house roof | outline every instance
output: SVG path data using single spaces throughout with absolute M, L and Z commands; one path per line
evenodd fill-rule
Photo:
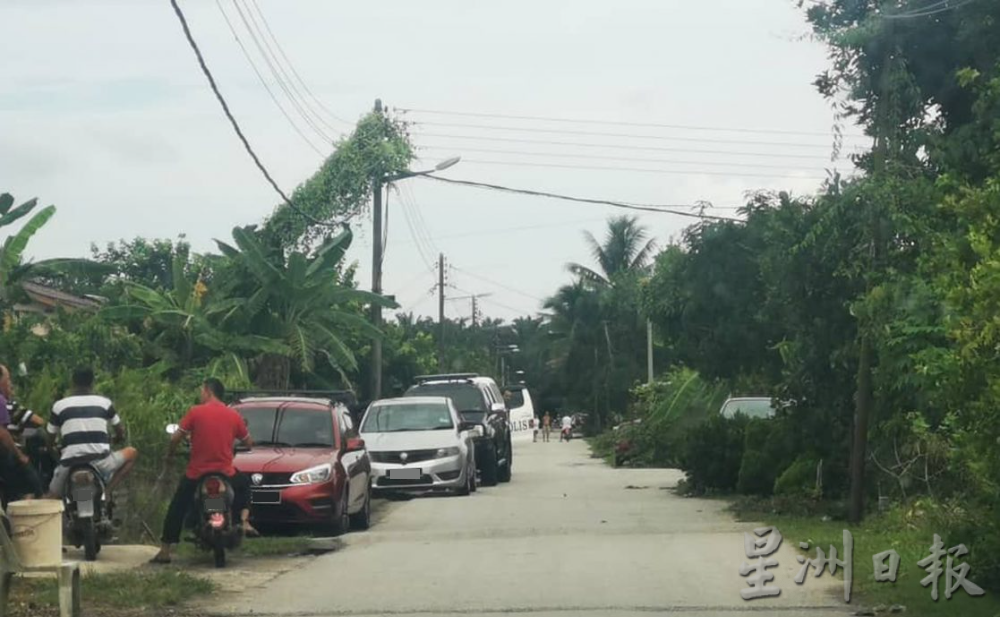
M 75 309 L 96 310 L 101 307 L 101 303 L 96 300 L 71 294 L 34 282 L 26 282 L 21 285 L 26 294 L 35 302 L 50 307 L 62 306 Z

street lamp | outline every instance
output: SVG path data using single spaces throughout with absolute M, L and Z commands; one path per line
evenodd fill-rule
M 497 347 L 500 361 L 500 378 L 503 385 L 507 383 L 506 374 L 506 356 L 510 354 L 519 353 L 520 350 L 518 345 L 514 344 L 507 345 L 501 345 Z
M 417 176 L 424 176 L 450 168 L 460 161 L 460 157 L 456 156 L 438 163 L 433 169 L 414 172 L 409 171 L 396 174 L 373 177 L 373 247 L 372 292 L 377 295 L 381 295 L 382 289 L 383 228 L 382 211 L 382 191 L 385 184 Z M 372 347 L 371 362 L 372 382 L 371 399 L 376 400 L 381 397 L 382 383 L 382 342 L 380 338 L 374 338 Z M 376 328 L 381 329 L 382 323 L 382 313 L 380 304 L 372 303 L 371 310 L 371 321 Z M 375 100 L 375 113 L 382 113 L 382 100 Z

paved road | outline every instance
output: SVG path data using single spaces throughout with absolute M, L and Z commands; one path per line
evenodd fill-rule
M 789 539 L 778 553 L 773 584 L 783 588 L 781 597 L 744 602 L 738 592 L 746 584 L 737 571 L 745 559 L 742 532 L 754 526 L 735 523 L 723 510 L 723 502 L 677 497 L 670 489 L 680 478 L 678 471 L 611 469 L 590 457 L 583 441 L 535 443 L 516 444 L 513 482 L 466 497 L 430 497 L 386 504 L 371 532 L 347 535 L 344 549 L 316 559 L 236 599 L 221 599 L 210 610 L 215 613 L 289 616 L 382 615 L 491 615 L 526 613 L 534 617 L 550 615 L 624 616 L 664 611 L 683 617 L 729 617 L 740 614 L 824 617 L 842 617 L 849 612 L 840 598 L 842 586 L 827 574 L 800 587 L 791 581 L 799 567 Z

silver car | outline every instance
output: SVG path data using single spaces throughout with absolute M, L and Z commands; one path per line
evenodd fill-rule
M 360 433 L 366 444 L 372 464 L 372 487 L 374 491 L 402 490 L 419 492 L 445 490 L 467 495 L 477 489 L 473 440 L 476 435 L 476 425 L 464 422 L 448 397 L 408 397 L 375 401 L 367 410 L 361 424 Z

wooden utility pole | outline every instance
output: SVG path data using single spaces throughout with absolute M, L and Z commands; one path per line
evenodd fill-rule
M 445 266 L 443 253 L 440 253 L 438 265 L 439 275 L 438 285 L 439 307 L 439 321 L 438 344 L 438 364 L 439 370 L 444 370 L 444 346 L 445 318 L 444 314 L 445 300 Z
M 382 213 L 382 176 L 377 176 L 372 180 L 373 210 L 373 242 L 372 293 L 378 295 L 382 292 L 381 284 L 382 276 L 383 246 Z M 380 337 L 376 337 L 372 342 L 371 365 L 371 400 L 381 399 L 382 379 L 382 341 Z M 371 320 L 374 327 L 381 330 L 382 326 L 382 316 L 381 305 L 372 302 L 371 311 Z M 382 114 L 382 103 L 380 99 L 375 100 L 374 111 L 378 114 Z
M 865 504 L 865 471 L 867 459 L 868 427 L 874 404 L 873 389 L 873 374 L 874 354 L 872 336 L 872 316 L 863 311 L 858 321 L 859 351 L 855 399 L 854 431 L 852 444 L 850 466 L 850 495 L 848 518 L 850 522 L 857 523 L 863 519 Z M 880 92 L 876 102 L 874 155 L 873 160 L 873 177 L 877 183 L 884 178 L 887 152 L 888 90 L 889 73 L 892 65 L 892 20 L 885 20 L 888 45 L 880 76 Z M 869 243 L 869 255 L 868 276 L 865 284 L 866 298 L 871 294 L 872 280 L 878 270 L 881 237 L 879 207 L 872 199 L 881 197 L 880 192 L 870 197 L 865 205 L 868 211 Z

